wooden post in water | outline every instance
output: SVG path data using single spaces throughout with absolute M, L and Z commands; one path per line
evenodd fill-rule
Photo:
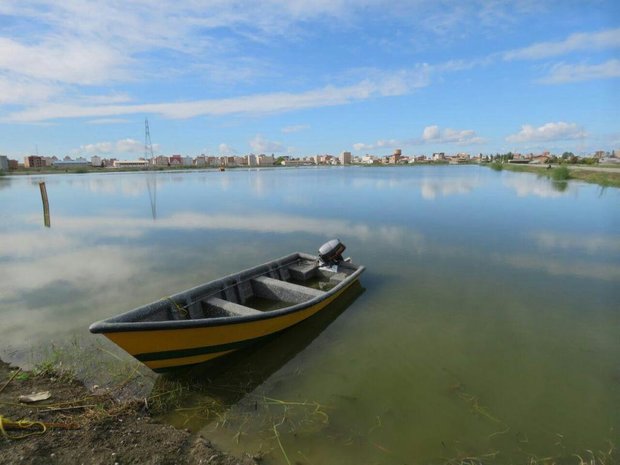
M 49 228 L 51 225 L 48 199 L 45 182 L 39 182 L 39 184 L 43 205 L 44 221 L 44 225 Z

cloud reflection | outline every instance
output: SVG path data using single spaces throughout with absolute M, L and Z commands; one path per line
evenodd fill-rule
M 67 217 L 61 216 L 55 217 L 56 230 L 74 233 L 84 233 L 95 231 L 99 237 L 123 237 L 138 238 L 153 229 L 190 230 L 228 230 L 278 234 L 309 233 L 324 237 L 346 234 L 362 241 L 374 241 L 378 239 L 385 241 L 401 241 L 413 234 L 409 229 L 398 226 L 383 225 L 379 226 L 332 218 L 314 218 L 302 216 L 266 213 L 262 214 L 257 213 L 241 215 L 223 214 L 205 214 L 188 211 L 173 214 L 167 217 L 159 218 L 154 222 L 149 218 L 134 218 L 119 216 Z M 30 224 L 38 224 L 41 218 L 32 216 L 27 219 Z M 16 244 L 16 250 L 26 250 L 28 246 Z M 11 236 L 14 243 L 16 236 L 14 232 Z M 0 241 L 5 236 L 0 233 Z
M 620 236 L 598 235 L 579 235 L 562 233 L 558 233 L 547 231 L 542 231 L 531 233 L 530 236 L 539 248 L 550 249 L 559 249 L 580 250 L 591 254 L 602 252 L 620 252 Z
M 445 178 L 423 179 L 421 186 L 421 193 L 423 198 L 429 200 L 433 200 L 440 196 L 445 197 L 456 195 L 461 195 L 468 194 L 481 184 L 476 179 L 470 178 Z
M 518 197 L 534 196 L 544 198 L 555 198 L 562 197 L 570 193 L 576 192 L 573 184 L 556 184 L 552 181 L 532 176 L 524 176 L 520 175 L 510 177 L 504 180 L 504 185 L 515 190 Z
M 531 255 L 508 255 L 494 255 L 495 260 L 501 263 L 507 264 L 515 268 L 539 272 L 541 271 L 551 275 L 594 279 L 608 281 L 620 281 L 620 267 L 612 264 L 594 263 L 577 260 L 561 260 L 553 259 Z

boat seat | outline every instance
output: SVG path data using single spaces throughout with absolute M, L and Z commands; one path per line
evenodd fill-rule
M 323 291 L 275 279 L 265 276 L 259 276 L 251 280 L 255 295 L 268 299 L 294 303 L 300 303 L 324 295 Z
M 231 314 L 235 316 L 248 316 L 252 315 L 261 314 L 262 312 L 254 309 L 215 297 L 211 297 L 205 301 L 207 305 Z
M 319 265 L 315 262 L 310 262 L 306 261 L 306 262 L 299 263 L 291 265 L 288 268 L 291 277 L 295 279 L 304 281 L 307 280 L 315 275 Z

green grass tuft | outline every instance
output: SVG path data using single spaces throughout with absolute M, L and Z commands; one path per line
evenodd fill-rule
M 566 166 L 561 166 L 553 169 L 551 173 L 551 178 L 556 181 L 563 181 L 567 180 L 571 178 L 569 170 Z

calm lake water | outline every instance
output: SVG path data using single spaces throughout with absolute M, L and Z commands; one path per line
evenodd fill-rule
M 620 190 L 576 182 L 557 184 L 532 174 L 500 172 L 477 166 L 238 170 L 173 173 L 121 173 L 0 178 L 0 358 L 27 366 L 52 353 L 72 344 L 95 357 L 98 373 L 83 375 L 91 382 L 105 382 L 120 365 L 138 366 L 103 338 L 87 334 L 88 324 L 198 284 L 298 250 L 313 252 L 328 239 L 338 236 L 347 246 L 346 254 L 367 267 L 359 286 L 326 312 L 263 346 L 247 351 L 218 373 L 195 371 L 186 377 L 189 388 L 179 397 L 181 407 L 165 415 L 166 421 L 204 433 L 221 448 L 234 453 L 262 451 L 266 464 L 441 464 L 474 457 L 482 463 L 521 463 L 552 456 L 576 464 L 574 453 L 586 458 L 620 445 Z M 46 181 L 51 213 L 51 228 L 44 227 L 38 181 Z M 182 380 L 146 375 L 148 388 L 162 391 Z M 67 363 L 79 366 L 79 357 Z

